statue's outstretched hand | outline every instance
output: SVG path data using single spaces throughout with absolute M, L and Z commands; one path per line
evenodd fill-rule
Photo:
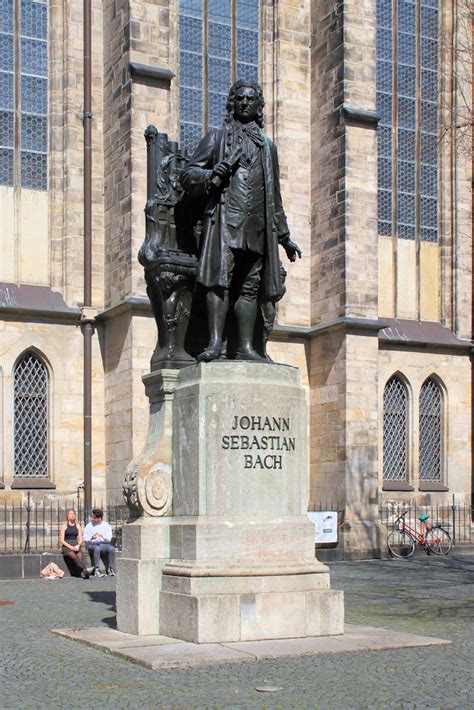
M 302 257 L 302 253 L 298 245 L 294 242 L 288 237 L 285 241 L 282 242 L 282 245 L 284 248 L 288 258 L 292 262 L 296 262 L 296 255 L 300 258 Z

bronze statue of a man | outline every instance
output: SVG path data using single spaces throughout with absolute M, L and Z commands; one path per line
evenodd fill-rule
M 284 291 L 278 245 L 282 245 L 290 261 L 302 256 L 300 249 L 291 239 L 281 200 L 277 151 L 275 145 L 262 131 L 264 98 L 260 86 L 254 82 L 238 81 L 230 89 L 224 126 L 220 129 L 210 130 L 201 141 L 187 167 L 182 170 L 180 181 L 188 199 L 201 201 L 201 234 L 197 280 L 206 290 L 207 313 L 210 336 L 208 346 L 199 356 L 200 361 L 211 361 L 220 357 L 223 345 L 224 331 L 230 302 L 237 324 L 235 359 L 266 361 L 254 348 L 254 331 L 259 303 L 277 303 Z

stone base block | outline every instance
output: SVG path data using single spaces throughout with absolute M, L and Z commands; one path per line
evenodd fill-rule
M 170 555 L 170 546 L 169 539 L 171 518 L 147 518 L 143 517 L 123 526 L 123 557 L 117 560 L 117 581 L 116 590 L 117 612 L 117 628 L 122 632 L 140 635 L 150 635 L 159 634 L 159 597 L 162 581 L 162 571 Z
M 117 561 L 117 583 L 116 588 L 117 610 L 117 627 L 121 632 L 139 635 L 159 634 L 159 598 L 162 574 L 164 564 L 156 560 L 139 560 L 122 558 Z
M 342 634 L 344 622 L 343 592 L 327 589 L 285 592 L 217 594 L 182 594 L 163 590 L 160 595 L 160 634 L 196 643 L 218 643 Z

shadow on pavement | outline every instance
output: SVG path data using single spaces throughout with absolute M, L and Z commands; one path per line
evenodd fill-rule
M 97 603 L 108 605 L 111 611 L 116 611 L 116 595 L 115 591 L 85 591 L 91 601 Z

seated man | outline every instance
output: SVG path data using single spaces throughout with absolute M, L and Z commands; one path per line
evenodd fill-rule
M 107 574 L 110 576 L 115 576 L 115 546 L 111 544 L 112 536 L 112 528 L 108 523 L 103 521 L 103 511 L 100 509 L 92 509 L 91 522 L 87 524 L 84 530 L 83 539 L 87 550 L 93 553 L 95 571 L 94 575 L 99 577 L 104 576 L 99 569 L 101 554 L 104 552 L 108 554 Z

